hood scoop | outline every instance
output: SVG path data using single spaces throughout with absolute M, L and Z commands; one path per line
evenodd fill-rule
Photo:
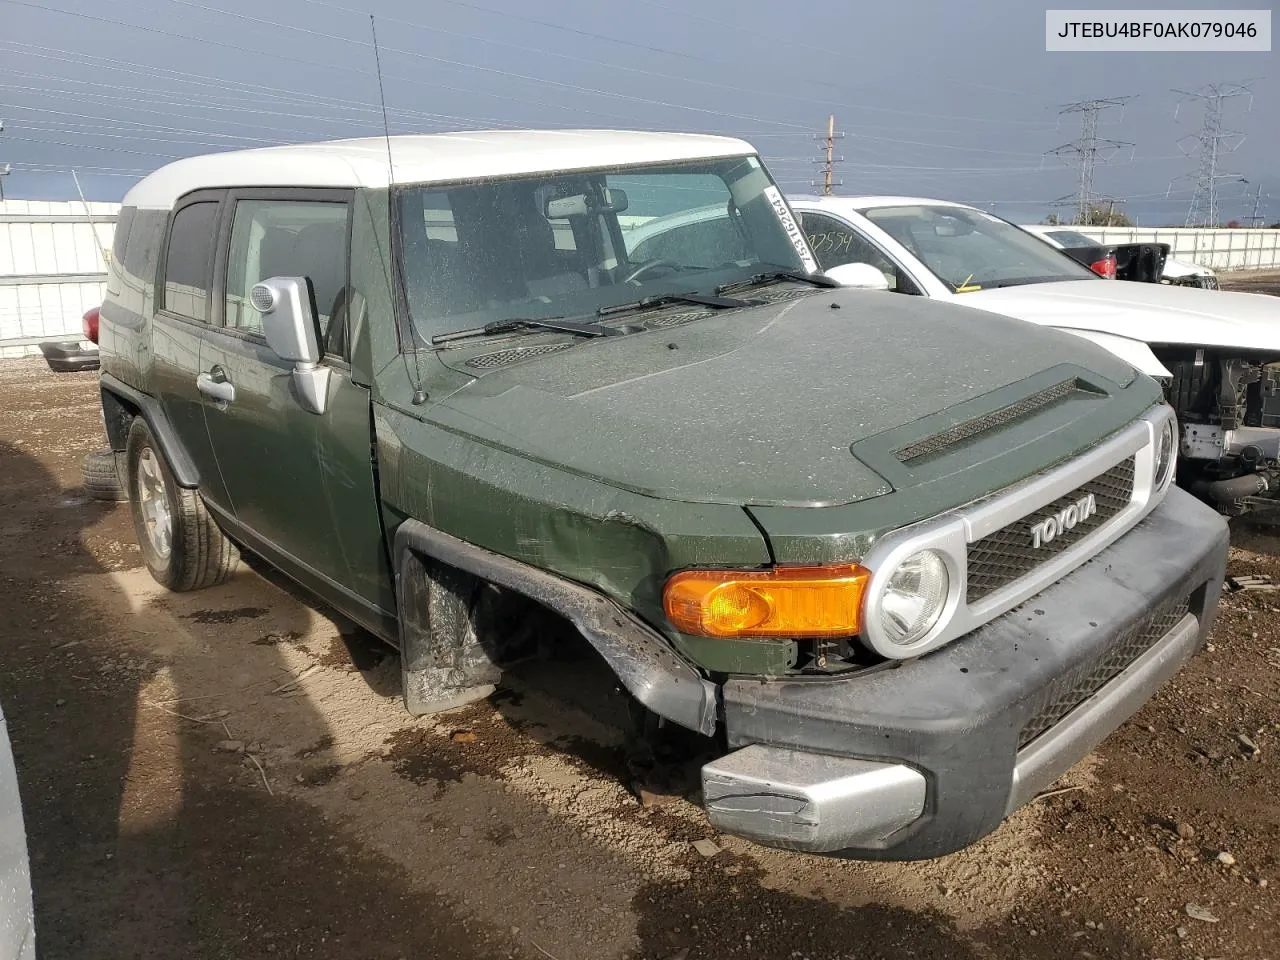
M 942 453 L 955 446 L 972 440 L 989 431 L 1015 422 L 1064 402 L 1077 393 L 1101 394 L 1080 379 L 1072 378 L 1055 384 L 1017 401 L 909 444 L 894 451 L 894 456 L 905 466 Z

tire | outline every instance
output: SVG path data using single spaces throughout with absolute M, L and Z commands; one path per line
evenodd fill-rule
M 239 555 L 235 547 L 225 536 L 207 510 L 198 492 L 178 486 L 147 423 L 141 418 L 135 418 L 130 429 L 126 448 L 127 484 L 136 536 L 145 564 L 156 581 L 171 590 L 181 592 L 217 585 L 228 579 L 237 566 Z
M 125 456 L 109 449 L 90 452 L 82 461 L 82 484 L 87 494 L 96 500 L 112 502 L 122 502 L 130 499 L 123 479 L 125 472 Z

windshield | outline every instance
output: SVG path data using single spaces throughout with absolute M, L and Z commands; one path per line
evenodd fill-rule
M 810 271 L 816 268 L 803 237 L 777 188 L 755 156 L 656 166 L 533 176 L 453 185 L 407 187 L 396 190 L 402 280 L 413 326 L 422 340 L 516 318 L 593 317 L 596 311 L 647 297 L 681 293 L 714 294 L 717 287 L 771 271 Z
M 927 268 L 954 292 L 970 292 L 986 288 L 1079 279 L 1099 279 L 1096 275 L 1063 253 L 1018 227 L 985 212 L 961 207 L 914 205 L 863 209 L 861 213 L 913 253 Z

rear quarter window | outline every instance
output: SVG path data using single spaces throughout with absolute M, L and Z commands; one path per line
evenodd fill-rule
M 215 240 L 214 232 L 219 205 L 217 201 L 199 201 L 180 208 L 174 216 L 165 259 L 165 271 L 162 307 L 171 313 L 208 323 L 211 263 Z

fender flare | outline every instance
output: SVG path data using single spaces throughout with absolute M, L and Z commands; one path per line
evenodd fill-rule
M 122 403 L 136 411 L 147 423 L 179 486 L 190 489 L 198 489 L 200 480 L 198 471 L 179 439 L 159 401 L 129 386 L 110 374 L 103 373 L 99 377 L 104 421 L 113 449 L 124 449 L 123 442 L 117 447 L 117 438 L 113 431 L 113 421 L 119 417 L 112 408 L 113 400 L 117 411 Z
M 405 608 L 408 601 L 402 578 L 414 554 L 423 555 L 530 598 L 570 620 L 610 667 L 626 689 L 646 708 L 677 724 L 709 736 L 716 732 L 717 687 L 674 651 L 667 640 L 614 601 L 586 587 L 524 563 L 494 553 L 433 528 L 411 518 L 398 525 L 393 544 L 401 656 L 411 663 L 423 653 L 415 648 L 418 640 L 406 626 L 416 621 Z

